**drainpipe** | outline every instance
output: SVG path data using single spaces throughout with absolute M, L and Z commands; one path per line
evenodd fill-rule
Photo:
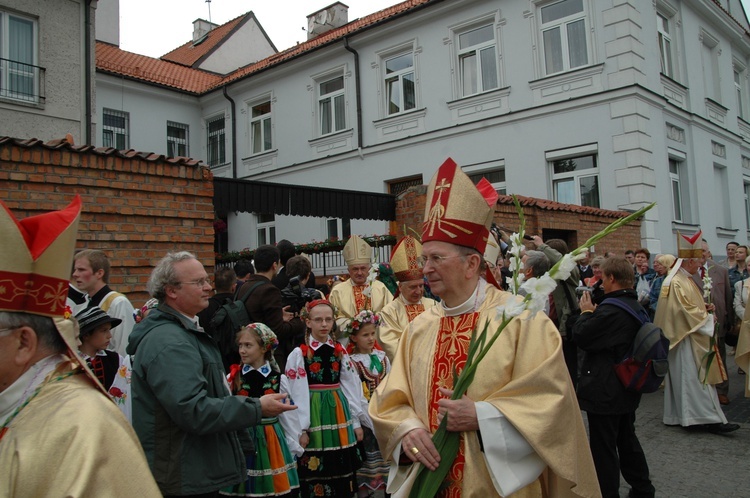
M 232 148 L 232 178 L 237 178 L 237 169 L 236 136 L 235 104 L 234 100 L 229 96 L 227 90 L 227 86 L 223 86 L 223 94 L 226 99 L 230 102 L 231 106 L 231 126 Z
M 355 76 L 355 91 L 356 99 L 357 121 L 357 148 L 361 151 L 363 143 L 362 114 L 360 84 L 360 72 L 359 55 L 357 51 L 349 46 L 348 37 L 344 37 L 345 49 L 354 54 Z
M 86 0 L 84 7 L 85 9 L 84 18 L 85 40 L 84 58 L 85 70 L 85 81 L 84 85 L 85 89 L 85 139 L 84 144 L 89 145 L 93 145 L 91 133 L 92 117 L 92 112 L 91 99 L 92 95 L 91 80 L 92 75 L 91 68 L 91 0 Z

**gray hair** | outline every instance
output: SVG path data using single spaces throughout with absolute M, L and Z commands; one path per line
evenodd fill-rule
M 195 255 L 186 251 L 170 252 L 163 258 L 159 262 L 153 270 L 149 278 L 147 285 L 147 290 L 150 296 L 162 302 L 163 302 L 166 296 L 166 287 L 177 285 L 178 281 L 174 267 L 176 263 L 187 260 L 193 259 L 197 259 Z
M 58 354 L 65 353 L 68 348 L 62 337 L 55 326 L 54 321 L 49 317 L 42 316 L 23 312 L 0 312 L 0 328 L 8 328 L 13 329 L 27 326 L 33 329 L 37 336 L 39 344 L 46 350 L 53 354 Z
M 524 264 L 525 268 L 531 268 L 533 277 L 540 277 L 550 269 L 550 263 L 548 257 L 541 251 L 530 250 L 525 252 L 526 256 L 526 261 Z

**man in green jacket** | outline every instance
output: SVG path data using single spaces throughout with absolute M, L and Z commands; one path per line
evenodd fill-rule
M 238 483 L 245 478 L 245 453 L 252 450 L 252 444 L 244 429 L 260 423 L 262 417 L 273 417 L 284 411 L 297 408 L 285 401 L 286 394 L 270 394 L 259 399 L 231 395 L 226 380 L 220 353 L 212 338 L 200 328 L 196 314 L 207 306 L 211 291 L 211 284 L 203 265 L 189 252 L 168 253 L 155 267 L 147 285 L 150 295 L 159 300 L 159 306 L 134 328 L 126 351 L 134 357 L 132 380 L 133 406 L 133 425 L 142 445 L 155 480 L 164 496 L 216 496 L 221 488 Z

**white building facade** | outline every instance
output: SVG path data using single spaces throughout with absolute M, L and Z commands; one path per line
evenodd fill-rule
M 653 253 L 676 252 L 676 231 L 692 232 L 700 227 L 718 257 L 727 241 L 748 242 L 750 179 L 750 28 L 739 1 L 685 0 L 443 0 L 414 0 L 335 29 L 309 42 L 223 76 L 200 91 L 186 92 L 139 80 L 135 75 L 97 74 L 98 113 L 109 107 L 124 110 L 144 138 L 133 136 L 127 147 L 168 154 L 166 134 L 159 145 L 145 140 L 169 121 L 189 125 L 189 154 L 211 164 L 215 175 L 277 183 L 396 194 L 409 185 L 426 183 L 445 158 L 451 157 L 471 175 L 487 177 L 499 191 L 609 209 L 636 209 L 655 200 L 659 206 L 648 213 L 642 229 L 643 245 Z M 386 233 L 386 222 L 282 216 L 273 213 L 229 214 L 229 249 L 242 249 L 284 238 L 300 243 L 353 233 Z M 149 112 L 162 116 L 136 121 Z

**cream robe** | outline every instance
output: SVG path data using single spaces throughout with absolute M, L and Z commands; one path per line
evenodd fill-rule
M 745 379 L 745 397 L 750 397 L 750 369 L 750 306 L 746 306 L 737 344 L 736 348 L 735 361 L 739 368 L 746 372 Z
M 601 495 L 577 399 L 563 359 L 560 335 L 550 320 L 541 313 L 530 319 L 527 311 L 507 326 L 477 369 L 475 378 L 466 395 L 475 401 L 485 453 L 481 451 L 477 432 L 464 433 L 465 466 L 462 486 L 463 496 L 482 497 L 500 496 L 500 489 L 517 489 L 525 467 L 535 472 L 512 496 L 596 497 Z M 394 453 L 398 451 L 404 435 L 416 428 L 428 429 L 430 394 L 437 386 L 431 385 L 437 333 L 440 320 L 445 314 L 444 306 L 434 306 L 414 319 L 407 334 L 402 337 L 391 371 L 375 392 L 369 408 L 382 454 L 395 468 Z M 496 308 L 511 295 L 481 282 L 478 287 L 486 296 L 478 295 L 478 327 L 491 320 L 490 331 L 498 327 Z M 418 464 L 392 469 L 389 491 L 396 496 L 408 496 L 410 485 L 408 479 L 401 489 L 395 489 Z M 506 465 L 515 465 L 518 474 L 508 469 Z
M 407 331 L 410 323 L 406 309 L 406 303 L 401 295 L 383 308 L 380 313 L 381 321 L 378 330 L 378 340 L 389 359 L 393 362 L 402 334 Z M 436 305 L 436 301 L 430 298 L 422 297 L 420 302 L 426 310 Z
M 11 423 L 6 434 L 0 441 L 0 465 L 3 475 L 0 479 L 0 496 L 69 497 L 119 496 L 126 497 L 162 497 L 153 478 L 136 435 L 117 407 L 81 373 L 59 381 L 47 383 Z M 66 371 L 67 366 L 51 374 L 58 375 Z
M 720 406 L 714 384 L 720 383 L 722 379 L 717 354 L 712 362 L 705 386 L 704 382 L 707 362 L 706 354 L 710 348 L 710 338 L 713 333 L 713 318 L 706 310 L 702 292 L 684 269 L 676 267 L 665 280 L 661 290 L 654 323 L 661 328 L 670 342 L 669 365 L 669 372 L 665 381 L 664 409 L 663 422 L 668 425 L 678 425 L 686 426 L 713 423 L 726 423 L 726 419 Z
M 355 303 L 353 286 L 351 278 L 335 286 L 331 292 L 328 300 L 335 306 L 337 311 L 336 318 L 339 325 L 354 317 L 361 310 L 357 308 Z M 376 280 L 371 283 L 370 309 L 374 312 L 379 312 L 389 303 L 393 300 L 393 296 L 386 286 L 381 282 Z

